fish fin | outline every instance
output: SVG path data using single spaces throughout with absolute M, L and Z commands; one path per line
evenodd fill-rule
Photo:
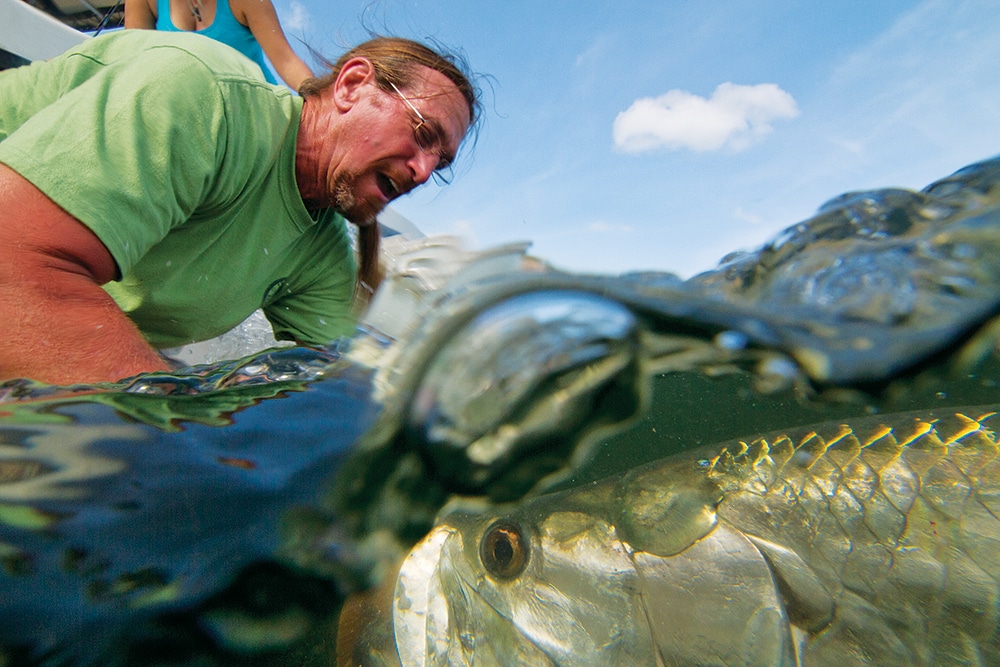
M 780 592 L 784 600 L 789 619 L 792 623 L 811 633 L 817 632 L 830 623 L 834 615 L 834 599 L 813 569 L 796 553 L 780 545 L 747 533 L 746 537 L 755 545 L 770 567 Z
M 906 666 L 940 664 L 978 664 L 967 659 L 953 663 L 944 663 L 935 661 L 933 654 L 925 651 L 926 647 L 909 644 L 900 636 L 898 625 L 885 613 L 860 596 L 846 589 L 837 600 L 835 617 L 823 631 L 812 636 L 804 648 L 802 659 L 803 664 L 843 664 L 848 656 L 864 656 L 863 664 L 890 666 Z

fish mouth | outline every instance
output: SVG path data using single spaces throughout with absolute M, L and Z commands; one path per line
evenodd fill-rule
M 443 603 L 439 578 L 439 570 L 447 541 L 458 533 L 454 528 L 442 525 L 433 529 L 405 558 L 398 574 L 393 599 L 393 624 L 397 651 L 402 667 L 423 667 L 433 655 L 446 655 L 449 623 L 447 605 Z M 432 656 L 428 655 L 428 649 L 433 649 Z

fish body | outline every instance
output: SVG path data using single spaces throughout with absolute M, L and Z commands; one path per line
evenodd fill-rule
M 394 643 L 401 665 L 926 665 L 1000 663 L 1000 463 L 997 459 L 997 405 L 939 412 L 925 411 L 834 422 L 696 450 L 636 468 L 619 476 L 512 505 L 477 510 L 455 506 L 445 510 L 436 528 L 412 550 L 400 569 L 393 601 Z

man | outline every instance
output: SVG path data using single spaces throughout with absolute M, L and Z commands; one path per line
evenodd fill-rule
M 53 383 L 108 381 L 168 367 L 155 349 L 218 336 L 262 306 L 278 337 L 316 346 L 353 331 L 352 303 L 357 271 L 343 216 L 359 227 L 361 264 L 356 286 L 370 290 L 378 283 L 376 214 L 388 203 L 449 166 L 477 114 L 476 90 L 452 61 L 410 40 L 378 37 L 341 56 L 327 76 L 304 83 L 301 98 L 264 82 L 257 68 L 229 48 L 197 35 L 125 30 L 91 40 L 54 60 L 0 73 L 0 321 L 4 322 L 0 354 L 0 378 L 27 377 Z

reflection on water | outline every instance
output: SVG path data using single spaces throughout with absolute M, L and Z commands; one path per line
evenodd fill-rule
M 442 558 L 424 539 L 443 507 L 491 507 L 585 484 L 694 447 L 796 426 L 916 409 L 921 423 L 933 423 L 930 411 L 963 405 L 999 404 L 996 314 L 1000 300 L 1000 162 L 977 164 L 918 193 L 895 190 L 845 194 L 756 252 L 731 255 L 717 269 L 684 282 L 668 275 L 586 276 L 527 272 L 450 285 L 426 297 L 423 311 L 407 315 L 420 324 L 394 340 L 368 329 L 325 350 L 278 349 L 223 363 L 142 376 L 117 384 L 52 387 L 21 380 L 0 384 L 0 664 L 191 662 L 230 664 L 328 664 L 336 652 L 344 663 L 394 664 L 398 630 L 412 643 L 433 632 L 407 617 L 405 631 L 392 627 L 397 568 L 414 544 L 423 560 Z M 502 528 L 484 557 L 498 559 L 500 578 L 514 576 L 517 530 Z M 670 515 L 672 473 L 643 488 L 649 512 Z M 560 582 L 587 594 L 610 582 L 588 570 Z M 454 662 L 475 656 L 477 636 L 452 636 Z M 519 603 L 478 630 L 503 637 Z M 570 529 L 559 529 L 551 542 L 574 568 Z M 807 571 L 769 553 L 765 565 L 788 577 Z M 464 593 L 444 586 L 421 594 L 426 607 Z M 571 651 L 560 659 L 589 665 L 593 655 Z M 836 577 L 819 582 L 824 589 L 855 586 Z M 717 558 L 710 550 L 689 560 L 693 568 Z M 585 621 L 596 629 L 609 620 L 598 613 Z M 416 568 L 402 572 L 414 592 Z M 603 530 L 624 530 L 615 518 Z M 751 576 L 734 565 L 733 577 Z
M 310 507 L 323 493 L 325 482 L 378 413 L 369 400 L 371 370 L 347 364 L 336 353 L 288 350 L 217 368 L 201 376 L 147 376 L 117 387 L 59 388 L 13 383 L 7 388 L 30 399 L 0 403 L 3 414 L 0 451 L 7 471 L 20 470 L 0 483 L 0 535 L 4 617 L 0 637 L 15 662 L 50 652 L 53 662 L 85 663 L 112 659 L 101 654 L 111 649 L 115 661 L 127 661 L 129 652 L 157 646 L 154 656 L 218 626 L 231 601 L 212 598 L 227 588 L 238 598 L 247 587 L 265 597 L 277 585 L 324 591 L 321 606 L 308 596 L 290 602 L 286 610 L 274 597 L 272 624 L 304 606 L 314 617 L 332 613 L 340 594 L 337 579 L 287 572 L 288 559 L 275 558 L 288 538 L 288 516 L 297 506 Z M 171 618 L 170 614 L 199 604 L 206 607 L 202 619 Z M 288 640 L 300 637 L 308 624 L 299 624 Z M 242 641 L 233 628 L 234 646 Z

